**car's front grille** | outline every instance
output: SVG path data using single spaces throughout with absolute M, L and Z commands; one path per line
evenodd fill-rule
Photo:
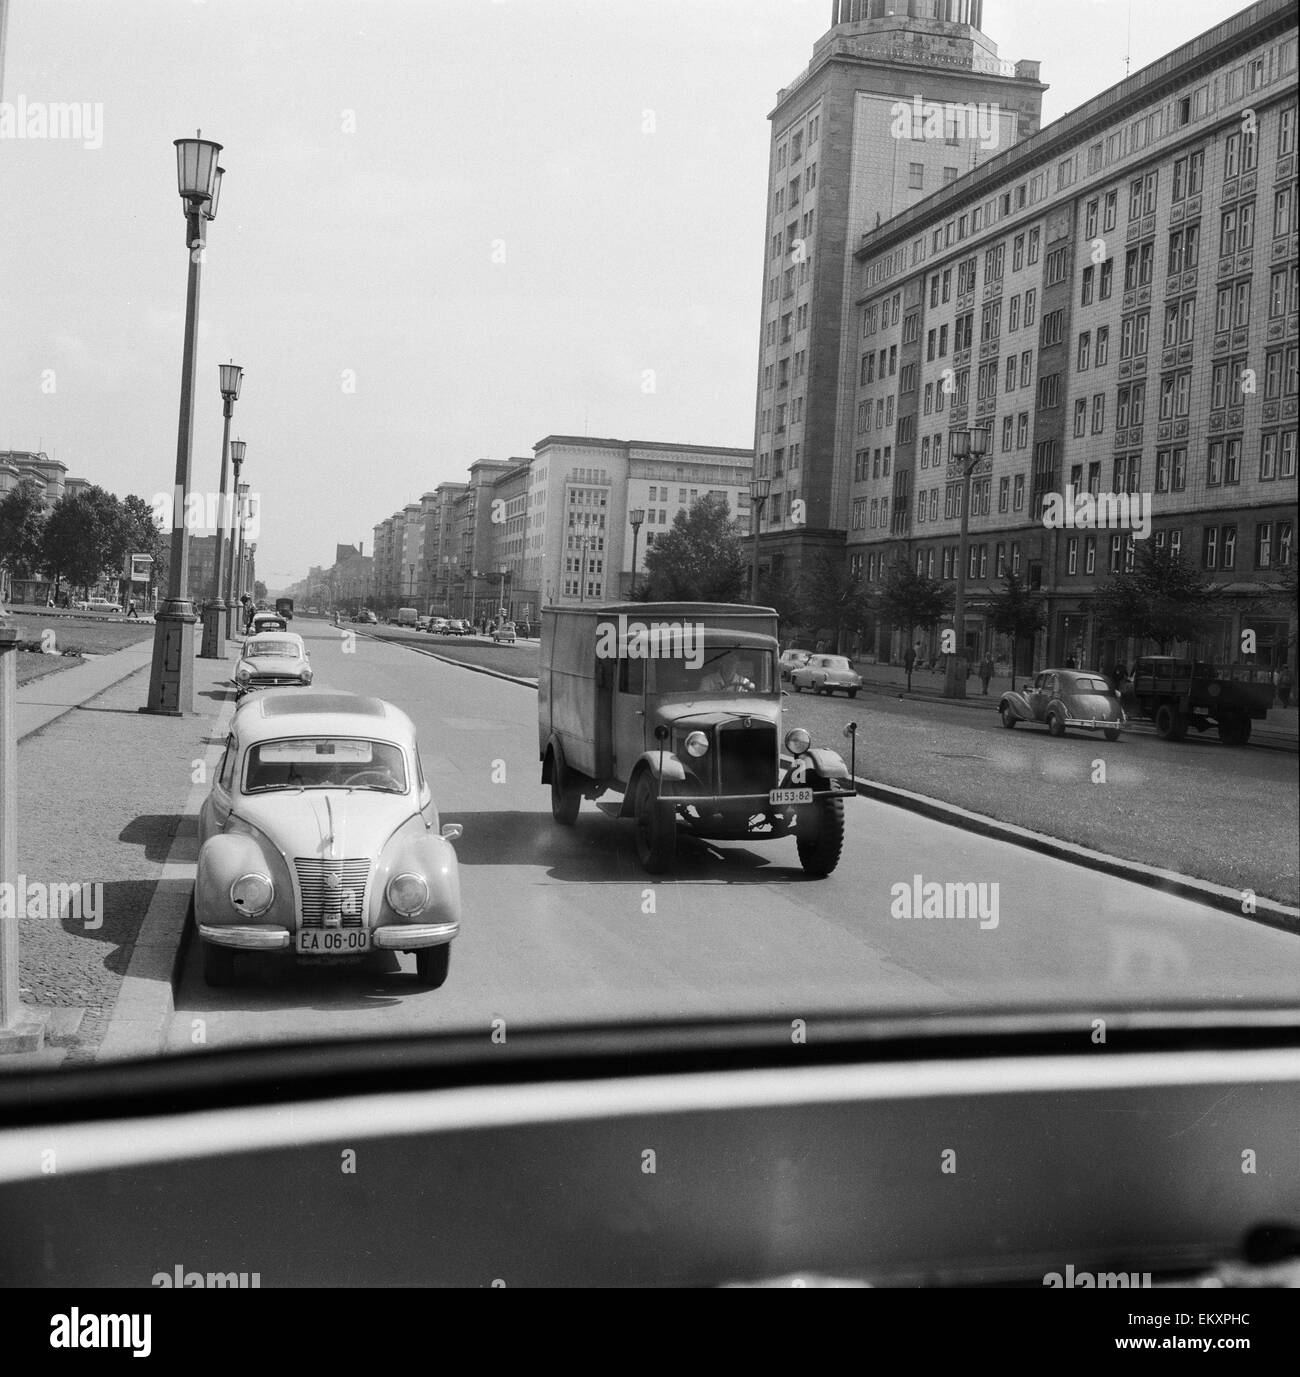
M 776 727 L 770 723 L 751 726 L 721 724 L 716 732 L 720 791 L 721 795 L 765 794 L 775 786 L 778 767 Z
M 365 893 L 371 867 L 369 859 L 330 860 L 311 858 L 296 858 L 294 862 L 301 896 L 300 920 L 303 927 L 331 927 L 358 928 L 364 926 Z

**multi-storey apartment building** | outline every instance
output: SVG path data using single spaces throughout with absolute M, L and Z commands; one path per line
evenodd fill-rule
M 973 476 L 969 513 L 967 649 L 1005 655 L 986 625 L 987 602 L 1010 572 L 1044 594 L 1048 621 L 1035 652 L 1039 661 L 1109 664 L 1134 650 L 1105 639 L 1092 607 L 1098 585 L 1133 564 L 1138 540 L 1146 539 L 1193 559 L 1222 594 L 1217 625 L 1200 650 L 1209 659 L 1238 659 L 1252 631 L 1260 659 L 1276 663 L 1286 655 L 1289 616 L 1276 594 L 1277 570 L 1292 558 L 1295 537 L 1297 377 L 1296 23 L 1286 0 L 1261 0 L 861 238 L 854 271 L 855 375 L 847 392 L 836 447 L 848 475 L 850 567 L 876 585 L 896 558 L 935 578 L 955 580 L 963 485 L 950 460 L 952 430 L 990 425 L 993 451 Z M 1106 493 L 1129 501 L 1102 504 L 1108 525 L 1079 523 Z
M 762 513 L 761 564 L 791 572 L 819 549 L 841 554 L 849 521 L 848 476 L 835 442 L 841 406 L 859 357 L 852 322 L 852 260 L 860 236 L 1039 129 L 1043 90 L 1037 61 L 1007 62 L 982 30 L 982 0 L 833 0 L 831 28 L 815 46 L 809 67 L 779 97 L 771 118 L 771 143 L 755 432 L 756 476 L 771 480 L 771 494 Z

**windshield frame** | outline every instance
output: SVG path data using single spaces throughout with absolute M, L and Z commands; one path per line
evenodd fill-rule
M 409 797 L 412 793 L 412 782 L 415 777 L 407 757 L 407 748 L 400 743 L 373 736 L 332 732 L 322 732 L 309 735 L 290 735 L 264 738 L 248 743 L 244 750 L 238 774 L 240 796 L 252 798 L 287 793 L 327 790 L 359 791 L 395 797 Z M 347 785 L 340 782 L 320 783 L 295 782 L 250 788 L 248 782 L 255 755 L 262 747 L 292 742 L 364 742 L 372 746 L 372 761 L 365 769 L 377 769 L 375 747 L 382 747 L 394 753 L 402 768 L 403 784 L 401 788 L 381 788 L 374 785 Z M 362 774 L 364 769 L 359 768 L 351 774 Z

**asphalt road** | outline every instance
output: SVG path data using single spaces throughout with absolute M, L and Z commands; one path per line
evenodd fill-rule
M 1291 1002 L 1300 983 L 1300 938 L 865 800 L 849 801 L 845 857 L 831 878 L 808 881 L 799 869 L 793 841 L 707 844 L 683 838 L 675 877 L 649 878 L 637 866 L 629 825 L 586 802 L 573 830 L 554 825 L 538 765 L 534 690 L 439 663 L 394 644 L 358 638 L 345 654 L 338 631 L 304 622 L 319 685 L 383 694 L 412 715 L 420 735 L 423 763 L 445 821 L 458 821 L 464 928 L 454 945 L 449 981 L 439 992 L 415 988 L 412 956 L 383 955 L 353 967 L 298 966 L 247 959 L 233 989 L 207 990 L 192 947 L 177 998 L 169 1046 L 175 1051 L 256 1041 L 430 1030 L 480 1030 L 534 1024 L 756 1014 L 792 1021 L 848 1008 L 875 1012 L 964 1008 L 1046 1007 L 1078 1009 L 1082 1037 L 1108 1012 L 1168 1001 Z M 929 881 L 981 884 L 995 920 L 891 917 L 893 886 Z M 843 717 L 846 705 L 806 702 L 798 715 Z M 934 729 L 897 716 L 900 739 Z

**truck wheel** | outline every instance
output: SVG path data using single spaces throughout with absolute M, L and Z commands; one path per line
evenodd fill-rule
M 675 811 L 672 804 L 656 798 L 656 786 L 654 776 L 647 771 L 641 775 L 636 786 L 634 809 L 637 853 L 640 864 L 650 874 L 670 873 L 675 863 L 676 830 Z
M 581 792 L 573 787 L 562 758 L 558 753 L 553 753 L 551 767 L 551 802 L 553 817 L 556 822 L 566 826 L 573 826 L 579 813 L 582 797 Z
M 835 870 L 841 856 L 844 834 L 843 802 L 840 798 L 822 799 L 813 809 L 801 810 L 796 831 L 797 850 L 802 868 L 807 875 L 817 878 L 827 877 Z
M 427 988 L 439 988 L 445 983 L 449 970 L 451 943 L 445 943 L 438 946 L 416 949 L 416 973 L 419 984 Z
M 205 984 L 214 988 L 222 988 L 230 986 L 233 982 L 234 972 L 234 952 L 232 948 L 202 942 L 202 968 Z
M 1174 705 L 1166 703 L 1158 707 L 1155 718 L 1155 727 L 1157 735 L 1162 739 L 1177 742 L 1184 739 L 1187 725 L 1182 713 Z
M 1058 737 L 1065 735 L 1065 721 L 1058 712 L 1051 712 L 1047 718 L 1047 724 L 1050 735 Z
M 1018 720 L 1009 705 L 1003 704 L 1000 708 L 1000 716 L 1002 724 L 1006 729 L 1014 729 Z

